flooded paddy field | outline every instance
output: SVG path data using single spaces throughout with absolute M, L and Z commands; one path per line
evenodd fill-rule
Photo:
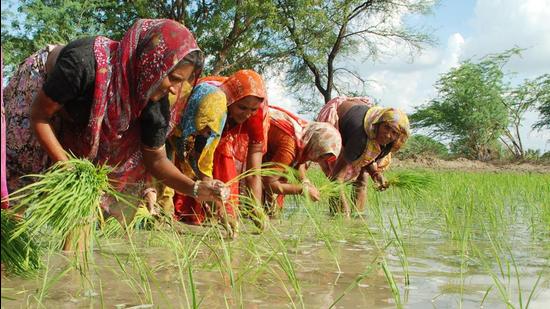
M 265 232 L 256 234 L 251 223 L 245 218 L 238 239 L 226 239 L 221 228 L 184 226 L 154 230 L 136 230 L 132 232 L 97 233 L 88 270 L 80 272 L 74 269 L 70 255 L 51 251 L 44 256 L 45 267 L 36 277 L 27 279 L 2 274 L 2 308 L 194 308 L 237 308 L 393 308 L 397 307 L 416 308 L 550 308 L 550 173 L 469 172 L 420 170 L 434 179 L 432 186 L 421 190 L 390 189 L 384 192 L 369 191 L 369 201 L 365 212 L 350 219 L 330 216 L 328 212 L 328 201 L 312 203 L 302 199 L 287 198 L 287 206 L 280 218 L 273 219 Z M 317 170 L 313 170 L 310 177 L 318 186 L 329 185 Z

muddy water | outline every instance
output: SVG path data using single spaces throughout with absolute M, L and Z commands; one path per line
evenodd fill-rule
M 508 235 L 513 241 L 512 253 L 520 274 L 519 282 L 512 265 L 510 277 L 500 275 L 498 264 L 494 258 L 482 261 L 470 251 L 464 253 L 459 242 L 450 241 L 440 230 L 423 227 L 409 230 L 401 236 L 406 245 L 410 285 L 404 285 L 405 274 L 396 247 L 390 246 L 380 249 L 385 242 L 379 230 L 371 229 L 377 244 L 366 232 L 364 224 L 358 221 L 348 222 L 342 234 L 330 235 L 331 251 L 323 240 L 308 233 L 310 225 L 300 226 L 301 222 L 291 220 L 275 223 L 278 231 L 283 231 L 279 237 L 285 245 L 287 256 L 292 262 L 305 308 L 327 308 L 334 304 L 334 308 L 395 308 L 396 302 L 386 276 L 379 264 L 382 258 L 386 259 L 398 287 L 400 300 L 406 308 L 480 308 L 505 308 L 505 297 L 518 308 L 520 290 L 524 307 L 539 274 L 543 274 L 529 306 L 533 308 L 550 308 L 550 275 L 549 266 L 550 248 L 547 238 L 535 239 L 520 225 Z M 62 277 L 46 291 L 41 288 L 67 265 L 66 259 L 58 255 L 52 256 L 48 269 L 48 279 L 41 278 L 30 280 L 2 277 L 2 308 L 38 307 L 39 299 L 45 308 L 181 308 L 192 307 L 192 294 L 189 283 L 189 268 L 180 269 L 174 255 L 154 233 L 142 232 L 136 238 L 137 255 L 132 254 L 132 249 L 123 238 L 104 241 L 101 248 L 95 249 L 93 271 L 90 277 L 93 287 L 85 283 L 76 272 L 70 272 Z M 277 248 L 275 237 L 243 234 L 240 239 L 229 242 L 233 273 L 226 272 L 227 268 L 219 265 L 224 256 L 218 241 L 207 236 L 204 241 L 212 247 L 201 245 L 196 256 L 192 257 L 192 274 L 196 292 L 196 302 L 203 308 L 237 307 L 252 308 L 275 308 L 302 307 L 302 303 L 281 264 L 283 254 L 272 254 Z M 485 238 L 471 242 L 484 254 L 491 255 L 491 245 Z M 506 296 L 501 296 L 490 271 L 502 282 Z M 199 229 L 193 232 L 198 240 L 205 232 Z

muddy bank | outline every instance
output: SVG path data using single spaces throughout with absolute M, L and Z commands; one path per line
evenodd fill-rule
M 392 167 L 417 168 L 425 168 L 441 170 L 452 170 L 475 171 L 489 171 L 502 172 L 506 171 L 523 172 L 550 173 L 550 165 L 546 164 L 518 163 L 489 162 L 485 162 L 460 158 L 452 160 L 444 160 L 436 158 L 426 157 L 416 157 L 416 158 L 401 160 L 394 158 L 392 163 Z

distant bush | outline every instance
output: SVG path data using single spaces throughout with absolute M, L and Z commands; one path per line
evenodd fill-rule
M 424 135 L 416 134 L 410 137 L 404 147 L 398 152 L 396 156 L 400 159 L 404 159 L 411 158 L 417 156 L 424 156 L 435 157 L 445 159 L 449 157 L 449 153 L 447 147 L 442 143 L 430 137 Z
M 449 144 L 450 154 L 451 158 L 461 157 L 466 158 L 472 160 L 491 161 L 500 160 L 511 160 L 512 154 L 505 147 L 500 141 L 493 141 L 489 143 L 483 145 L 482 149 L 478 149 L 473 145 L 468 145 L 468 140 L 464 139 L 457 139 Z
M 522 161 L 530 163 L 546 164 L 550 164 L 550 151 L 542 154 L 540 150 L 528 149 L 525 153 Z

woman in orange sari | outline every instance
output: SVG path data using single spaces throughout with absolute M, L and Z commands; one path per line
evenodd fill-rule
M 213 177 L 224 182 L 230 182 L 231 193 L 229 199 L 223 202 L 223 208 L 227 217 L 227 221 L 236 231 L 239 202 L 239 182 L 234 179 L 241 173 L 250 169 L 260 169 L 263 154 L 266 150 L 267 130 L 268 130 L 267 97 L 263 80 L 259 74 L 251 70 L 241 70 L 228 77 L 214 76 L 202 78 L 199 83 L 206 83 L 216 86 L 225 94 L 227 102 L 227 120 L 220 140 L 214 154 L 213 165 Z M 198 207 L 177 193 L 174 198 L 174 207 L 188 213 L 195 212 L 196 216 L 186 216 L 185 222 L 196 224 L 201 224 L 208 210 L 204 207 Z M 261 177 L 257 173 L 246 178 L 246 182 L 249 192 L 258 205 L 261 203 L 262 195 Z
M 268 136 L 268 148 L 262 161 L 275 163 L 273 168 L 284 171 L 286 166 L 297 169 L 300 184 L 289 184 L 284 177 L 270 176 L 263 177 L 265 205 L 270 215 L 275 215 L 277 211 L 283 208 L 285 195 L 308 194 L 313 201 L 319 201 L 319 193 L 316 187 L 305 177 L 309 162 L 321 162 L 325 160 L 335 160 L 339 155 L 341 147 L 341 140 L 340 133 L 330 124 L 322 122 L 310 122 L 302 119 L 290 112 L 275 106 L 269 106 L 270 125 Z

